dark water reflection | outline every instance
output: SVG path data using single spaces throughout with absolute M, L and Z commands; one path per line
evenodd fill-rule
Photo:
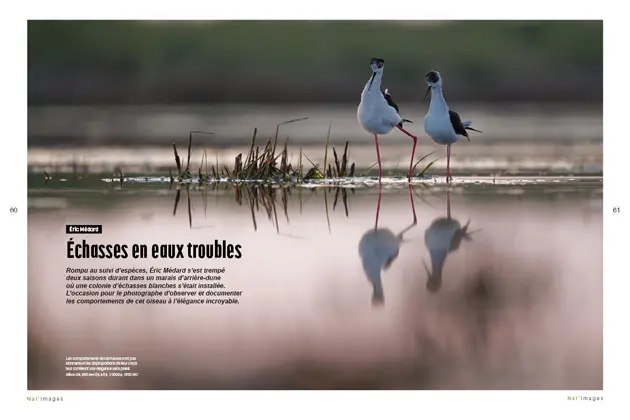
M 369 229 L 362 237 L 359 243 L 359 254 L 361 258 L 363 269 L 373 287 L 372 305 L 380 305 L 384 304 L 384 295 L 381 277 L 381 271 L 389 269 L 392 264 L 399 255 L 401 245 L 404 241 L 403 235 L 408 231 L 417 225 L 417 219 L 411 186 L 408 187 L 412 213 L 413 213 L 413 222 L 399 233 L 395 234 L 389 229 L 383 227 L 379 228 L 379 219 L 382 196 L 382 186 L 379 186 L 374 228 Z
M 423 262 L 427 271 L 428 277 L 426 285 L 427 291 L 436 292 L 440 290 L 442 286 L 442 274 L 444 265 L 448 254 L 458 250 L 463 240 L 472 241 L 472 232 L 468 231 L 470 224 L 470 218 L 464 226 L 456 219 L 452 217 L 451 212 L 450 191 L 446 190 L 446 213 L 445 217 L 439 217 L 433 220 L 429 227 L 425 231 L 424 238 L 426 246 L 429 252 L 431 263 L 431 269 Z
M 83 193 L 39 190 L 30 192 L 29 235 L 29 387 L 55 389 L 304 389 L 394 389 L 602 389 L 602 242 L 601 187 L 577 188 L 500 189 L 467 187 L 450 189 L 421 187 L 340 189 L 200 188 L 174 189 L 111 188 Z M 226 267 L 225 284 L 228 289 L 244 291 L 239 306 L 66 306 L 64 271 L 68 267 Z M 241 260 L 92 260 L 69 262 L 65 257 L 65 223 L 104 224 L 103 236 L 87 235 L 78 238 L 101 243 L 213 243 L 215 239 L 243 245 Z M 63 357 L 84 356 L 137 355 L 140 375 L 136 379 L 64 378 Z

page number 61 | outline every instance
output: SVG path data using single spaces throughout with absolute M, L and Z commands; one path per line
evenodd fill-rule
M 613 208 L 613 213 L 620 213 L 620 207 L 616 206 L 614 207 Z

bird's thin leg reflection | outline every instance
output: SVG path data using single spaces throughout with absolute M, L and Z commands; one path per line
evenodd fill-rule
M 380 209 L 382 194 L 382 184 L 379 183 L 378 198 L 377 203 L 377 207 L 375 217 L 375 225 L 374 230 L 377 230 L 378 228 L 378 223 L 379 219 Z
M 448 189 L 447 192 L 446 196 L 447 202 L 447 219 L 451 220 L 451 207 L 450 196 L 450 192 Z
M 448 254 L 458 250 L 462 240 L 471 241 L 471 233 L 468 231 L 470 223 L 470 219 L 463 227 L 458 220 L 452 218 L 451 208 L 450 191 L 446 191 L 446 217 L 440 217 L 435 219 L 426 230 L 424 238 L 426 246 L 429 252 L 431 260 L 431 268 L 428 267 L 424 259 L 422 261 L 428 276 L 426 287 L 430 292 L 436 292 L 440 290 L 442 286 L 442 272 Z
M 379 306 L 384 304 L 384 294 L 381 276 L 381 272 L 390 268 L 392 264 L 398 257 L 403 234 L 412 228 L 417 224 L 417 220 L 411 187 L 409 187 L 413 217 L 413 223 L 396 235 L 390 229 L 378 227 L 380 212 L 380 207 L 382 196 L 382 185 L 379 186 L 374 228 L 370 228 L 362 237 L 359 244 L 359 255 L 361 259 L 364 272 L 373 287 L 372 302 L 373 306 Z
M 412 186 L 408 185 L 410 201 L 413 215 L 413 222 L 399 233 L 398 236 L 400 240 L 403 240 L 403 235 L 411 229 L 417 225 L 417 217 L 415 209 L 415 205 L 414 203 Z

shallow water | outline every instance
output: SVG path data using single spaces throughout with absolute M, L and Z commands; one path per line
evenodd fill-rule
M 236 188 L 230 185 L 169 187 L 168 182 L 126 182 L 122 185 L 102 181 L 107 176 L 87 176 L 79 181 L 68 174 L 45 183 L 37 176 L 29 184 L 29 388 L 34 389 L 456 389 L 602 389 L 602 178 L 535 178 L 503 179 L 459 177 L 449 189 L 441 181 L 419 182 L 411 188 L 403 182 L 387 182 L 381 188 L 370 180 L 353 186 L 285 189 L 255 186 Z M 76 260 L 73 267 L 225 267 L 225 286 L 243 292 L 239 306 L 66 306 L 65 299 L 66 240 L 65 224 L 103 224 L 103 235 L 80 235 L 73 238 L 102 243 L 212 243 L 224 240 L 242 246 L 242 259 L 204 260 L 177 260 L 167 263 L 156 260 Z M 63 357 L 125 355 L 139 357 L 139 378 L 64 378 Z
M 52 172 L 72 171 L 72 164 L 84 166 L 91 172 L 111 171 L 120 166 L 126 172 L 166 171 L 174 166 L 172 144 L 176 144 L 180 154 L 184 156 L 191 129 L 215 134 L 193 134 L 191 163 L 196 168 L 205 150 L 210 164 L 232 165 L 237 154 L 248 152 L 256 129 L 256 143 L 262 150 L 269 138 L 277 137 L 279 149 L 288 141 L 288 158 L 295 168 L 301 150 L 307 158 L 321 167 L 327 135 L 330 128 L 328 157 L 332 159 L 332 146 L 341 154 L 348 141 L 350 161 L 363 168 L 376 163 L 374 138 L 362 129 L 356 119 L 357 102 L 339 106 L 307 104 L 268 106 L 245 104 L 214 106 L 57 106 L 29 107 L 28 124 L 29 147 L 28 165 Z M 454 145 L 451 154 L 451 167 L 461 175 L 485 175 L 507 173 L 526 175 L 548 172 L 552 174 L 602 174 L 603 150 L 603 117 L 601 106 L 509 104 L 490 106 L 486 104 L 456 103 L 449 104 L 484 133 L 472 133 L 470 142 L 463 140 Z M 430 159 L 439 158 L 432 169 L 443 173 L 446 166 L 446 148 L 436 144 L 427 137 L 422 123 L 428 104 L 403 104 L 405 116 L 415 122 L 406 128 L 418 137 L 415 159 L 431 153 Z M 379 138 L 380 152 L 384 171 L 397 171 L 408 166 L 413 142 L 404 134 L 395 130 Z M 307 118 L 288 124 L 277 124 L 301 118 Z

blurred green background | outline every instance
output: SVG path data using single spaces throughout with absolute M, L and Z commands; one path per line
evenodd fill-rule
M 249 21 L 30 21 L 28 25 L 28 128 L 29 166 L 39 168 L 70 168 L 75 160 L 86 164 L 93 171 L 123 167 L 127 171 L 151 172 L 173 166 L 172 142 L 185 143 L 191 130 L 208 131 L 216 134 L 197 137 L 193 149 L 194 161 L 202 149 L 226 165 L 251 144 L 254 127 L 261 142 L 274 135 L 277 123 L 307 116 L 307 120 L 282 127 L 280 138 L 288 141 L 295 157 L 299 146 L 310 159 L 323 159 L 324 140 L 331 126 L 331 144 L 341 147 L 348 140 L 353 161 L 360 167 L 369 167 L 375 160 L 373 138 L 358 125 L 356 113 L 361 91 L 371 74 L 368 61 L 375 55 L 386 60 L 383 88 L 390 89 L 404 117 L 415 121 L 409 127 L 420 139 L 416 153 L 420 156 L 432 153 L 439 159 L 432 168 L 439 172 L 445 163 L 445 148 L 435 144 L 425 135 L 422 124 L 429 103 L 420 103 L 427 87 L 423 77 L 430 68 L 441 71 L 447 103 L 483 132 L 453 151 L 453 166 L 463 173 L 602 173 L 603 21 Z M 410 139 L 394 131 L 384 141 L 381 153 L 384 167 L 394 170 L 410 157 Z
M 438 69 L 443 75 L 449 100 L 483 102 L 570 102 L 601 103 L 603 70 L 603 21 L 200 21 L 28 21 L 28 96 L 30 105 L 57 104 L 128 104 L 227 103 L 336 103 L 356 102 L 369 73 L 369 58 L 376 56 L 386 59 L 385 85 L 402 101 L 419 101 L 424 92 L 423 74 L 430 69 Z

